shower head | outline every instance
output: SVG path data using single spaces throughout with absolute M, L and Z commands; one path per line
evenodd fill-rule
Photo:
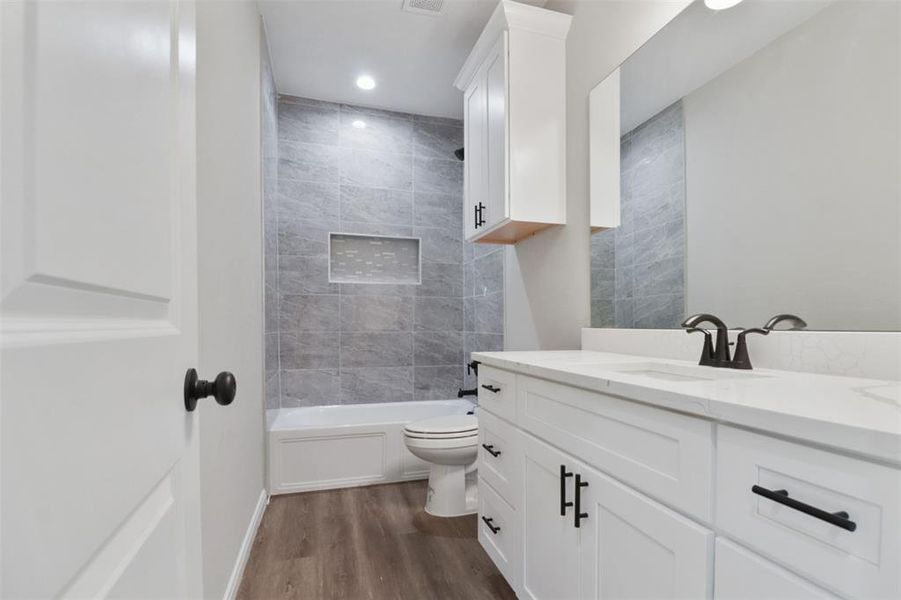
M 464 148 L 460 148 L 456 150 L 455 149 L 454 154 L 457 159 L 461 161 L 464 161 Z

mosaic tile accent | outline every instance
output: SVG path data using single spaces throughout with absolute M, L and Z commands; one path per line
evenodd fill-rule
M 421 284 L 420 240 L 416 238 L 370 236 L 352 234 L 332 233 L 330 239 L 329 282 L 337 283 L 408 284 Z

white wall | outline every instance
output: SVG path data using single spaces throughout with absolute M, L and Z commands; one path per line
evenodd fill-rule
M 581 328 L 590 326 L 590 232 L 589 225 L 588 136 L 589 94 L 592 89 L 689 3 L 685 0 L 671 1 L 631 1 L 551 0 L 545 8 L 574 15 L 567 43 L 567 225 L 560 227 L 551 227 L 505 251 L 505 350 L 579 348 Z
M 221 370 L 231 370 L 237 378 L 237 396 L 232 405 L 223 408 L 210 399 L 200 401 L 200 460 L 204 597 L 221 598 L 234 591 L 236 567 L 243 567 L 243 545 L 263 491 L 264 449 L 262 319 L 263 314 L 260 113 L 260 19 L 255 1 L 197 2 L 197 100 L 199 301 L 200 323 L 199 372 L 203 378 L 213 378 Z
M 813 329 L 894 330 L 901 328 L 901 188 L 898 183 L 901 166 L 901 59 L 901 5 L 894 2 L 840 3 L 830 6 L 789 33 L 688 96 L 684 100 L 687 167 L 687 313 L 713 312 L 734 326 L 760 326 L 776 312 L 792 312 L 802 315 Z

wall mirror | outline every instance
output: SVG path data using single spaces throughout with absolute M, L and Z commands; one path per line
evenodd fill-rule
M 593 232 L 591 243 L 592 327 L 676 328 L 687 315 L 712 311 L 732 327 L 759 327 L 776 313 L 794 313 L 806 319 L 809 330 L 901 330 L 901 11 L 900 3 L 872 1 L 783 1 L 747 0 L 728 10 L 714 11 L 696 0 L 634 54 L 605 83 L 619 79 L 619 226 Z M 597 116 L 592 106 L 592 149 L 605 146 L 594 123 Z M 592 165 L 592 189 L 600 176 Z

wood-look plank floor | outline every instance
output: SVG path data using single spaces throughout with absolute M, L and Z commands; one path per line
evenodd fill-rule
M 476 517 L 436 518 L 424 512 L 426 481 L 403 483 L 286 495 L 273 497 L 261 523 L 238 594 L 238 600 L 262 600 L 295 598 L 307 600 L 330 599 L 355 600 L 359 599 L 448 600 L 515 599 L 514 593 L 478 543 Z

